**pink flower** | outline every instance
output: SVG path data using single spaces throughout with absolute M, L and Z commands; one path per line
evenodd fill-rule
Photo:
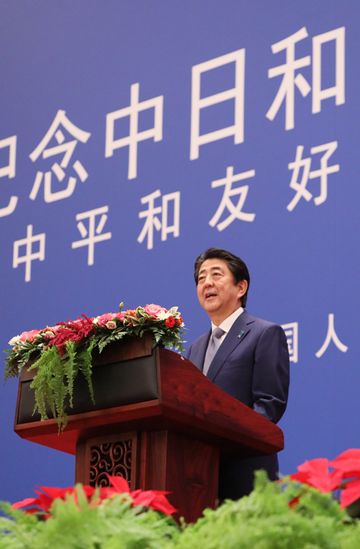
M 115 315 L 115 319 L 116 318 L 121 321 L 123 321 L 125 317 L 125 314 L 121 312 L 120 313 L 116 313 Z
M 98 317 L 97 316 L 96 323 L 97 325 L 102 326 L 106 326 L 107 322 L 111 321 L 113 320 L 115 315 L 112 313 L 106 313 L 102 315 Z
M 36 337 L 39 333 L 41 331 L 37 330 L 32 330 L 30 331 L 25 331 L 21 333 L 19 337 L 20 339 L 20 341 L 24 342 L 26 341 L 33 342 Z
M 144 310 L 148 315 L 153 317 L 156 318 L 162 313 L 166 313 L 166 309 L 158 305 L 154 304 L 149 304 L 144 306 Z

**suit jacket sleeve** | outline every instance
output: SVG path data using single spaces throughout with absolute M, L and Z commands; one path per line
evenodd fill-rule
M 289 358 L 287 342 L 283 329 L 279 326 L 273 324 L 266 328 L 261 334 L 258 340 L 255 351 L 253 371 L 252 389 L 253 397 L 253 409 L 265 416 L 273 422 L 278 422 L 285 411 L 288 397 L 289 377 Z

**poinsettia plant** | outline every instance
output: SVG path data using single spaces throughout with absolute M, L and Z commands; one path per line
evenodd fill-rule
M 342 453 L 333 460 L 329 460 L 325 458 L 320 458 L 309 460 L 298 466 L 298 471 L 288 477 L 293 481 L 313 487 L 324 493 L 330 493 L 339 498 L 341 507 L 348 509 L 360 499 L 360 449 L 348 449 Z M 301 500 L 301 490 L 298 495 L 293 500 L 292 505 L 298 504 Z
M 176 512 L 176 509 L 171 505 L 166 496 L 169 492 L 157 490 L 143 490 L 139 489 L 131 491 L 128 482 L 123 477 L 107 475 L 111 486 L 94 487 L 87 485 L 78 485 L 74 487 L 63 488 L 53 487 L 39 487 L 35 492 L 38 497 L 27 498 L 17 502 L 11 506 L 15 509 L 24 509 L 27 513 L 34 514 L 46 519 L 51 517 L 52 507 L 54 501 L 60 499 L 65 501 L 66 499 L 73 498 L 76 504 L 79 497 L 79 491 L 82 491 L 87 501 L 93 505 L 100 505 L 105 500 L 121 494 L 125 500 L 129 501 L 133 507 L 140 506 L 158 511 L 170 516 Z
M 132 337 L 140 338 L 147 334 L 151 335 L 154 345 L 160 345 L 179 351 L 183 350 L 183 337 L 184 324 L 181 314 L 176 306 L 167 309 L 154 303 L 123 311 L 123 303 L 120 304 L 118 313 L 107 313 L 91 318 L 85 315 L 73 320 L 58 323 L 54 326 L 47 326 L 40 330 L 26 331 L 8 341 L 12 348 L 8 351 L 7 364 L 5 372 L 5 378 L 18 376 L 25 365 L 35 374 L 29 388 L 34 389 L 35 403 L 34 413 L 38 412 L 42 419 L 47 419 L 49 412 L 58 422 L 60 430 L 66 425 L 65 407 L 73 407 L 73 390 L 75 380 L 79 374 L 85 377 L 88 386 L 90 398 L 94 403 L 94 396 L 92 382 L 92 364 L 94 351 L 101 353 L 110 343 L 119 342 Z

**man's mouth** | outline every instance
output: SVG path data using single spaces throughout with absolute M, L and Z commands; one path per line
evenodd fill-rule
M 205 299 L 210 299 L 217 296 L 218 295 L 214 292 L 206 292 L 205 295 Z

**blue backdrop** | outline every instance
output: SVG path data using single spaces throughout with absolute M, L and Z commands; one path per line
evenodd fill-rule
M 230 249 L 245 259 L 252 275 L 248 311 L 284 325 L 291 354 L 291 390 L 288 410 L 281 424 L 286 436 L 286 447 L 281 456 L 281 472 L 290 473 L 305 459 L 322 456 L 331 458 L 347 448 L 359 446 L 359 425 L 356 412 L 360 379 L 358 323 L 359 299 L 359 155 L 358 151 L 360 12 L 358 1 L 234 1 L 89 0 L 36 1 L 2 0 L 0 6 L 0 205 L 1 349 L 17 333 L 74 318 L 83 313 L 91 316 L 115 310 L 121 300 L 127 308 L 150 303 L 179 307 L 185 319 L 189 343 L 208 328 L 208 319 L 197 303 L 192 271 L 194 258 L 210 245 Z M 16 500 L 31 495 L 35 485 L 70 485 L 74 478 L 74 458 L 17 438 L 13 430 L 17 383 L 13 380 L 1 386 L 0 411 L 1 462 L 0 499 Z

